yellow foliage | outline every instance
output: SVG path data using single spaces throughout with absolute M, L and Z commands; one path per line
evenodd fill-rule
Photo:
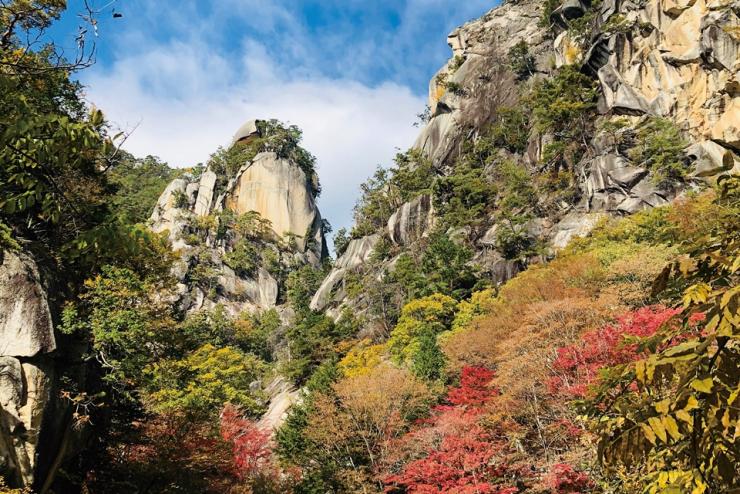
M 406 304 L 402 309 L 400 318 L 396 326 L 392 331 L 388 344 L 388 349 L 398 362 L 407 361 L 418 349 L 420 337 L 426 334 L 438 334 L 448 329 L 452 323 L 457 306 L 456 300 L 448 296 L 437 293 L 432 295 L 413 300 Z
M 384 345 L 370 345 L 370 340 L 364 340 L 360 344 L 351 349 L 347 354 L 339 363 L 339 368 L 345 377 L 351 378 L 367 374 L 380 364 L 385 347 Z

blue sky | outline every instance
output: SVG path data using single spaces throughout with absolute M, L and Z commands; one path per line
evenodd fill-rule
M 135 130 L 125 146 L 136 155 L 156 154 L 174 166 L 183 167 L 204 161 L 219 145 L 227 144 L 236 128 L 249 118 L 275 118 L 298 125 L 304 130 L 304 145 L 317 156 L 323 191 L 318 206 L 336 228 L 351 225 L 351 212 L 360 184 L 378 164 L 388 165 L 397 150 L 409 148 L 419 130 L 411 125 L 425 105 L 428 81 L 450 55 L 445 36 L 455 27 L 488 11 L 496 0 L 264 0 L 120 0 L 100 11 L 96 65 L 80 74 L 89 101 L 102 109 L 110 121 L 121 130 Z M 73 48 L 83 2 L 70 0 L 68 11 L 52 33 L 56 41 Z M 107 5 L 109 0 L 95 0 L 96 9 Z M 121 19 L 112 18 L 112 8 L 124 15 Z

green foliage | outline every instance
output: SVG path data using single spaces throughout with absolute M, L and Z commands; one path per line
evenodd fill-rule
M 529 47 L 526 41 L 522 40 L 513 46 L 508 53 L 508 58 L 509 66 L 521 81 L 533 75 L 536 70 L 535 60 L 529 51 Z
M 145 372 L 149 377 L 148 389 L 151 391 L 147 398 L 154 410 L 163 413 L 183 413 L 193 417 L 215 417 L 224 403 L 230 403 L 240 407 L 249 415 L 256 416 L 264 411 L 264 406 L 259 398 L 259 394 L 250 390 L 250 385 L 261 378 L 266 370 L 265 364 L 256 357 L 246 354 L 234 347 L 215 347 L 209 343 L 202 346 L 182 359 L 168 359 L 153 364 L 146 368 Z
M 517 108 L 499 107 L 497 111 L 489 131 L 490 138 L 495 146 L 502 147 L 513 153 L 525 153 L 528 144 L 529 132 L 529 117 L 522 108 L 516 107 Z
M 685 156 L 684 149 L 687 144 L 680 131 L 670 120 L 665 118 L 651 117 L 637 129 L 637 133 L 635 146 L 630 150 L 630 158 L 652 172 L 654 181 L 659 184 L 666 185 L 673 181 L 684 181 L 690 168 L 689 161 Z
M 543 81 L 535 86 L 527 101 L 531 107 L 536 129 L 540 132 L 551 134 L 557 146 L 551 149 L 546 163 L 558 167 L 566 165 L 573 166 L 580 158 L 587 148 L 587 136 L 591 134 L 596 106 L 597 86 L 594 80 L 583 74 L 575 66 L 564 66 L 551 78 Z
M 20 246 L 17 241 L 13 237 L 13 233 L 10 227 L 6 225 L 0 220 L 0 253 L 5 249 L 9 250 L 14 251 L 20 250 Z
M 351 234 L 352 239 L 375 233 L 382 229 L 394 211 L 398 202 L 390 198 L 390 171 L 379 166 L 373 175 L 360 186 L 361 194 L 354 208 L 354 218 L 355 222 Z
M 535 253 L 537 249 L 537 243 L 526 231 L 526 223 L 533 218 L 533 211 L 537 205 L 537 196 L 528 171 L 522 166 L 510 161 L 504 161 L 496 168 L 496 174 L 502 190 L 497 210 L 498 227 L 496 234 L 497 249 L 508 259 L 525 258 Z
M 154 156 L 148 156 L 142 159 L 137 159 L 127 153 L 119 151 L 119 158 L 107 173 L 108 182 L 116 189 L 111 201 L 111 209 L 122 222 L 132 224 L 146 222 L 163 190 L 179 173 Z M 176 196 L 175 207 L 181 207 L 187 206 L 187 198 L 180 190 L 180 196 Z
M 411 200 L 420 195 L 431 193 L 432 182 L 434 177 L 434 172 L 431 161 L 423 155 L 421 151 L 417 149 L 411 149 L 404 153 L 397 153 L 394 160 L 396 166 L 391 171 L 392 177 L 390 183 L 397 190 L 401 201 L 406 202 Z
M 411 371 L 418 377 L 427 381 L 436 381 L 443 377 L 443 372 L 445 364 L 445 357 L 438 344 L 436 335 L 429 332 L 425 332 L 418 338 L 418 346 L 411 357 Z
M 543 5 L 542 13 L 538 25 L 540 27 L 549 28 L 551 25 L 550 17 L 554 10 L 560 6 L 562 0 L 544 0 Z
M 243 239 L 239 239 L 231 250 L 227 251 L 224 256 L 224 263 L 231 268 L 240 276 L 252 276 L 259 266 L 261 259 L 260 252 L 255 244 L 249 240 Z
M 161 287 L 143 279 L 131 269 L 106 266 L 99 275 L 85 282 L 85 290 L 78 303 L 68 303 L 63 310 L 60 331 L 66 334 L 81 334 L 89 337 L 92 351 L 105 370 L 104 380 L 123 395 L 128 395 L 131 386 L 142 383 L 142 371 L 146 365 L 164 355 L 165 347 L 175 325 L 166 307 L 156 301 L 156 289 Z
M 740 393 L 740 350 L 739 346 L 740 292 L 737 273 L 740 268 L 740 230 L 737 219 L 740 208 L 740 180 L 733 176 L 720 184 L 723 189 L 716 202 L 721 212 L 716 221 L 706 226 L 708 234 L 697 237 L 685 247 L 688 255 L 669 265 L 656 282 L 655 291 L 663 290 L 671 279 L 684 285 L 683 312 L 677 320 L 665 326 L 641 345 L 651 354 L 635 364 L 612 369 L 591 410 L 595 418 L 594 425 L 601 438 L 600 457 L 607 465 L 620 464 L 632 465 L 638 459 L 646 458 L 644 483 L 646 492 L 723 492 L 731 490 L 740 480 L 736 466 L 740 460 L 737 444 L 739 418 L 737 400 Z
M 315 268 L 310 265 L 304 265 L 291 271 L 286 282 L 287 301 L 297 313 L 305 313 L 310 311 L 310 302 L 314 294 L 327 274 L 325 270 Z
M 337 231 L 333 239 L 335 254 L 337 258 L 341 257 L 343 255 L 347 248 L 351 239 L 347 232 L 347 229 L 343 227 L 338 230 Z
M 404 153 L 398 153 L 394 160 L 395 166 L 389 169 L 378 167 L 373 176 L 361 185 L 361 195 L 354 209 L 355 225 L 351 233 L 352 239 L 378 232 L 384 228 L 389 218 L 402 203 L 413 199 L 421 195 L 431 193 L 435 175 L 435 171 L 430 160 L 419 150 L 411 149 Z
M 412 300 L 403 307 L 398 323 L 392 332 L 387 344 L 390 355 L 399 363 L 412 363 L 416 361 L 420 371 L 432 372 L 436 365 L 438 356 L 432 346 L 436 348 L 436 342 L 423 341 L 427 338 L 436 338 L 436 335 L 450 328 L 457 305 L 456 299 L 437 293 L 432 295 Z

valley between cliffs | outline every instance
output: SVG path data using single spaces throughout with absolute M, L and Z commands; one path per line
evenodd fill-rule
M 66 74 L 45 82 L 52 94 L 29 92 L 27 82 L 61 70 L 42 57 L 0 66 L 3 86 L 0 146 L 0 493 L 143 493 L 147 492 L 314 493 L 728 493 L 740 490 L 738 404 L 740 369 L 740 3 L 727 0 L 510 0 L 449 33 L 450 58 L 431 79 L 417 141 L 361 185 L 352 228 L 335 231 L 333 258 L 326 244 L 331 228 L 319 210 L 321 187 L 314 156 L 301 146 L 301 129 L 264 116 L 248 121 L 203 165 L 176 171 L 152 159 L 140 160 L 116 148 L 99 110 L 88 113 Z M 21 42 L 12 22 L 0 17 L 9 34 L 0 43 L 6 61 L 17 55 Z

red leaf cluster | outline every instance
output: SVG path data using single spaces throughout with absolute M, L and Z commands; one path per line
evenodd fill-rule
M 222 438 L 233 445 L 233 460 L 235 473 L 240 479 L 251 478 L 261 473 L 264 468 L 269 465 L 271 460 L 270 437 L 269 432 L 259 429 L 254 422 L 243 417 L 239 409 L 233 405 L 227 404 L 222 411 L 221 415 L 220 430 Z
M 432 417 L 420 424 L 422 428 L 408 433 L 401 441 L 432 445 L 426 450 L 424 457 L 407 463 L 400 473 L 385 477 L 386 492 L 404 492 L 410 494 L 430 494 L 449 493 L 472 494 L 515 494 L 518 488 L 498 485 L 498 481 L 508 472 L 508 466 L 497 463 L 496 459 L 505 447 L 505 443 L 493 436 L 477 422 L 484 406 L 497 393 L 490 384 L 495 374 L 488 369 L 477 367 L 467 367 L 462 370 L 460 386 L 450 389 L 445 399 L 450 405 L 438 406 L 433 411 Z
M 554 494 L 581 494 L 589 491 L 594 487 L 594 483 L 585 472 L 576 471 L 573 467 L 567 464 L 554 464 L 551 469 L 546 482 Z
M 494 377 L 494 372 L 488 369 L 481 367 L 466 367 L 462 369 L 460 381 L 460 386 L 449 390 L 446 399 L 451 404 L 457 406 L 483 406 L 490 398 L 496 394 L 496 390 L 489 385 Z
M 625 344 L 625 336 L 646 337 L 654 335 L 657 330 L 681 311 L 660 306 L 652 306 L 633 311 L 619 318 L 616 325 L 608 325 L 600 329 L 583 334 L 581 341 L 575 344 L 558 349 L 558 357 L 553 363 L 554 376 L 548 382 L 549 391 L 554 394 L 561 394 L 572 397 L 585 397 L 590 386 L 598 382 L 600 369 L 634 361 L 640 358 L 638 344 Z

